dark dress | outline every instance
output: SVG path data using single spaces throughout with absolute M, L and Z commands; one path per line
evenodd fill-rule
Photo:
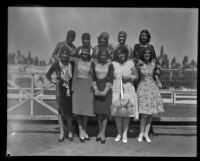
M 70 81 L 69 79 L 70 96 L 67 96 L 66 93 L 66 89 L 67 88 L 63 87 L 63 82 L 64 82 L 61 78 L 61 69 L 59 65 L 59 62 L 55 62 L 50 68 L 46 74 L 46 78 L 50 81 L 52 82 L 51 77 L 54 71 L 56 74 L 56 80 L 57 78 L 56 87 L 56 98 L 58 105 L 58 113 L 62 115 L 62 116 L 71 115 L 72 115 L 72 94 L 71 90 L 72 84 L 72 78 Z M 72 66 L 73 69 L 73 64 L 74 63 L 70 62 Z
M 106 85 L 110 85 L 111 86 L 113 82 L 114 74 L 114 69 L 112 63 L 109 64 L 106 77 L 105 77 L 102 79 L 98 79 L 96 75 L 97 72 L 106 72 L 104 71 L 96 68 L 96 63 L 93 62 L 91 66 L 92 70 L 93 83 L 94 82 L 96 82 L 96 85 L 99 91 L 103 91 L 105 89 Z M 101 114 L 110 115 L 110 107 L 112 103 L 112 90 L 110 89 L 106 96 L 94 96 L 94 113 L 97 114 Z

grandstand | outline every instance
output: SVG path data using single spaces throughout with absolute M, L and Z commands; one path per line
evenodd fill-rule
M 55 87 L 46 80 L 45 75 L 45 71 L 41 72 L 16 72 L 8 72 L 7 101 L 8 99 L 7 107 L 8 115 L 8 119 L 48 120 L 57 120 L 57 106 L 55 94 Z M 162 89 L 160 89 L 164 104 L 165 112 L 160 114 L 156 116 L 160 120 L 172 120 L 176 121 L 185 120 L 196 121 L 196 112 L 197 90 L 197 70 L 163 70 L 160 79 L 162 83 Z M 13 75 L 18 75 L 15 80 L 13 80 Z

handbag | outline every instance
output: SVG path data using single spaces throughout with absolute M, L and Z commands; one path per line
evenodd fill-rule
M 129 117 L 129 116 L 134 114 L 134 104 L 129 100 L 131 99 L 124 98 L 123 86 L 122 82 L 122 78 L 120 78 L 120 98 L 118 100 L 114 101 L 110 107 L 111 111 L 111 115 L 114 116 L 125 117 Z

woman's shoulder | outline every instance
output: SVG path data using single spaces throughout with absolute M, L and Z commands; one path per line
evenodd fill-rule
M 128 59 L 126 63 L 133 66 L 134 65 L 136 64 L 134 62 L 131 58 L 129 61 Z
M 138 43 L 137 42 L 134 46 L 134 48 L 136 48 L 140 47 L 140 44 Z

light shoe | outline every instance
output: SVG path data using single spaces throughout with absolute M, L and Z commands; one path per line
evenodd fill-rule
M 140 134 L 138 138 L 138 142 L 142 142 L 143 138 L 143 135 Z
M 121 135 L 117 135 L 117 137 L 115 139 L 116 143 L 117 142 L 121 140 Z
M 124 143 L 127 143 L 129 141 L 126 139 L 122 139 L 123 144 Z
M 145 138 L 148 143 L 151 143 L 151 141 L 149 137 L 145 135 L 144 136 Z

